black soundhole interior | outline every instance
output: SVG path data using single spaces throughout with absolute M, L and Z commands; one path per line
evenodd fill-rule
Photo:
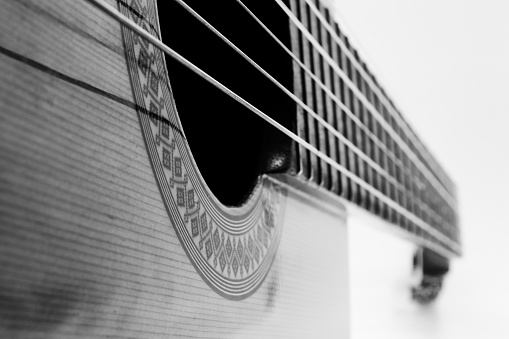
M 170 57 L 166 56 L 169 77 L 178 112 L 195 160 L 210 189 L 223 204 L 237 207 L 248 197 L 259 175 L 264 172 L 285 171 L 289 168 L 292 145 L 290 139 L 247 109 Z M 158 11 L 163 42 L 249 102 L 288 128 L 293 129 L 295 114 L 295 105 L 290 98 L 175 1 L 158 0 Z M 293 87 L 292 60 L 284 51 L 236 1 L 215 1 L 198 0 L 185 2 L 245 53 L 291 91 Z M 243 3 L 290 48 L 288 18 L 274 1 L 247 0 Z

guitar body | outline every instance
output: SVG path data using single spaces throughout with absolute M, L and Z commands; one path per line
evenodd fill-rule
M 163 54 L 87 1 L 66 1 L 6 0 L 0 6 L 0 200 L 0 338 L 78 338 L 119 337 L 124 338 L 199 337 L 273 337 L 348 336 L 348 279 L 346 211 L 336 196 L 309 189 L 303 182 L 285 174 L 259 176 L 249 196 L 237 207 L 224 206 L 209 189 L 195 161 L 180 120 Z M 135 21 L 137 13 L 144 13 L 138 23 L 156 35 L 158 24 L 157 7 L 153 0 L 132 1 L 129 8 L 111 0 L 110 4 Z M 221 167 L 236 159 L 226 149 L 214 147 L 214 140 L 205 140 Z M 194 112 L 198 124 L 202 112 Z M 223 185 L 236 185 L 233 179 Z

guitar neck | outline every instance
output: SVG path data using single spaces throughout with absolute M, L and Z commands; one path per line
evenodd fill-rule
M 319 1 L 307 0 L 293 0 L 287 5 L 281 1 L 277 2 L 289 18 L 291 29 L 291 47 L 295 57 L 295 80 L 294 93 L 310 109 L 297 109 L 297 134 L 341 166 L 335 167 L 302 147 L 298 147 L 294 168 L 297 176 L 335 194 L 407 232 L 450 256 L 460 254 L 455 187 L 452 181 L 418 137 L 359 54 L 326 9 Z

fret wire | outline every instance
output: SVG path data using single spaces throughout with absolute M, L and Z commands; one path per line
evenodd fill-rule
M 333 105 L 333 108 L 336 114 L 336 119 L 338 119 L 338 130 L 343 136 L 344 134 L 345 125 L 343 122 L 343 118 L 346 117 L 346 114 L 339 104 L 336 103 L 341 102 L 341 86 L 340 79 L 335 73 L 331 71 L 330 73 L 332 78 L 331 82 L 335 85 L 333 86 L 334 93 L 330 92 L 334 95 L 330 96 L 336 104 Z M 339 159 L 342 164 L 346 164 L 346 149 L 343 143 L 338 142 L 339 154 Z M 342 177 L 341 176 L 342 196 L 346 198 L 347 192 L 347 188 L 348 184 L 346 178 Z M 337 48 L 331 45 L 332 51 L 332 56 L 336 63 L 340 59 Z
M 378 129 L 378 122 L 374 121 L 374 117 L 368 113 L 367 108 L 365 108 L 365 114 L 367 115 L 368 127 L 369 146 L 373 157 L 376 163 L 381 163 L 379 156 L 382 151 L 380 146 L 374 140 L 375 137 L 378 141 L 379 139 L 377 127 Z M 371 100 L 373 93 L 368 85 L 366 89 L 368 101 L 372 101 Z M 375 173 L 374 178 L 375 182 L 381 187 L 381 178 Z M 329 14 L 329 18 L 328 22 L 332 20 Z M 323 29 L 326 29 L 325 25 Z M 383 147 L 385 147 L 382 142 Z
M 417 137 L 415 133 L 399 113 L 396 107 L 384 92 L 369 76 L 366 72 L 355 59 L 350 51 L 348 51 L 349 57 L 351 61 L 355 63 L 355 67 L 359 69 L 363 75 L 363 78 L 370 82 L 373 88 L 375 88 L 378 94 L 393 111 L 395 111 L 391 114 L 396 116 L 399 124 L 403 126 L 408 134 L 411 135 L 415 142 L 419 143 L 422 149 L 421 153 L 428 156 L 428 161 L 433 163 L 438 167 L 439 171 L 435 171 L 437 176 L 441 176 L 445 174 L 445 173 L 441 167 L 432 156 L 427 148 L 423 144 L 421 140 Z M 321 14 L 314 4 L 309 0 L 303 0 L 308 4 L 310 8 L 317 16 L 322 23 L 329 32 L 333 33 L 333 38 L 342 48 L 346 48 L 344 44 L 341 40 L 335 33 L 333 29 L 327 22 L 327 21 Z M 449 182 L 451 180 L 446 180 Z
M 299 146 L 297 154 L 298 154 L 298 170 L 297 174 L 307 178 L 311 178 L 311 168 L 310 164 L 311 158 L 310 152 L 301 146 Z M 302 68 L 294 61 L 292 64 L 292 68 L 294 75 L 293 87 L 294 93 L 298 96 L 303 97 L 304 93 L 304 88 L 303 79 L 304 77 Z M 297 106 L 295 119 L 296 121 L 296 131 L 299 136 L 306 138 L 308 134 L 306 120 L 308 117 L 301 108 L 302 107 Z M 284 51 L 295 59 L 297 59 L 290 50 L 251 12 L 242 2 L 237 0 L 240 5 L 271 37 L 275 41 L 282 47 Z M 300 33 L 296 27 L 290 25 L 290 36 L 293 37 L 289 43 L 293 51 L 294 49 L 299 56 L 303 48 L 301 45 L 302 40 L 298 38 Z M 296 9 L 297 3 L 296 5 L 297 0 L 290 0 L 290 6 Z
M 389 163 L 388 158 L 386 152 L 382 151 L 381 153 L 383 168 L 386 170 L 390 169 L 389 168 Z M 379 122 L 377 122 L 377 126 L 380 126 L 379 132 L 380 134 L 380 138 L 385 149 L 386 147 L 385 132 Z M 387 195 L 389 194 L 389 184 L 385 178 L 381 178 L 382 180 L 382 192 Z M 382 150 L 381 147 L 380 150 Z
M 364 153 L 366 153 L 371 160 L 373 158 L 370 146 L 370 139 L 368 134 L 369 130 L 369 127 L 366 109 L 361 103 L 360 107 L 360 111 L 361 121 L 363 121 L 363 125 L 365 126 L 365 129 L 362 129 L 361 134 L 361 140 Z M 371 175 L 369 170 L 367 170 L 367 176 L 371 179 Z
M 394 152 L 392 148 L 394 143 L 394 139 L 392 139 L 389 135 L 389 134 L 388 130 L 384 129 L 383 128 L 383 132 L 385 136 L 385 139 L 387 147 L 391 152 Z M 386 158 L 387 160 L 387 165 L 388 171 L 392 177 L 395 175 L 394 165 L 394 161 L 390 159 Z M 389 182 L 387 182 L 388 195 L 391 199 L 395 199 L 395 194 L 393 185 Z M 390 216 L 392 219 L 392 212 L 391 210 L 391 216 Z
M 304 91 L 302 95 L 302 100 L 306 102 L 309 105 L 314 106 L 315 102 L 313 94 L 314 90 L 314 84 L 308 75 L 304 74 L 302 81 Z M 300 52 L 300 56 L 303 62 L 313 75 L 315 75 L 312 69 L 314 65 L 312 61 L 314 56 L 308 43 L 301 39 L 300 43 L 302 48 Z M 319 144 L 319 133 L 317 133 L 316 122 L 310 115 L 305 116 L 306 121 L 307 135 L 306 135 L 308 142 Z M 319 178 L 320 174 L 319 169 L 321 167 L 321 163 L 316 157 L 312 156 L 309 158 L 310 172 L 309 180 L 319 183 Z M 300 15 L 300 21 L 304 24 L 308 24 L 309 19 L 307 16 L 307 11 L 302 7 L 302 3 L 299 3 L 298 12 Z
M 343 79 L 341 79 L 340 82 L 343 86 L 341 87 L 342 91 L 342 98 L 345 105 L 352 114 L 351 116 L 353 117 L 355 116 L 351 107 L 350 97 L 348 94 L 348 89 L 344 85 Z M 348 140 L 353 140 L 351 124 L 351 120 L 346 115 L 344 119 L 345 123 L 345 134 Z M 354 159 L 350 148 L 346 148 L 347 157 L 349 166 L 349 170 L 355 170 L 355 159 Z M 350 190 L 349 197 L 354 198 L 357 194 L 357 189 L 355 185 L 351 185 Z
M 315 109 L 318 114 L 325 120 L 324 105 L 322 98 L 322 94 L 318 88 L 318 84 L 316 82 L 312 84 L 315 101 Z M 322 73 L 321 64 L 323 64 L 323 59 L 315 49 L 311 49 L 310 53 L 312 54 L 312 65 L 314 72 L 318 79 L 323 83 L 322 77 Z M 309 12 L 309 29 L 311 33 L 317 41 L 321 40 L 320 35 L 319 26 L 317 21 Z M 318 126 L 319 138 L 320 143 L 324 145 L 323 149 L 326 150 L 327 139 L 326 132 L 322 126 Z M 325 187 L 328 181 L 323 177 L 327 175 L 327 167 L 321 166 L 322 183 Z M 335 127 L 330 126 L 335 130 Z
M 356 98 L 353 92 L 349 90 L 350 99 L 350 103 L 353 112 L 359 121 L 360 121 L 359 103 Z M 359 132 L 358 125 L 352 125 L 352 139 L 357 147 L 361 147 L 362 142 L 361 141 L 361 137 Z M 362 162 L 356 157 L 356 164 L 358 173 L 360 177 L 365 178 L 364 170 Z M 358 199 L 362 202 L 365 193 L 361 190 L 359 190 L 358 195 Z M 352 72 L 352 82 L 355 83 L 356 79 L 354 74 Z
M 336 110 L 334 102 L 328 94 L 324 90 L 322 93 L 324 97 L 325 101 L 325 105 L 328 119 L 337 131 L 338 130 Z M 330 56 L 332 53 L 331 38 L 329 33 L 328 33 L 321 24 L 320 29 L 321 41 Z M 323 81 L 320 81 L 328 88 L 332 88 L 332 83 L 331 78 L 333 74 L 330 69 L 330 68 L 326 63 L 322 63 L 322 67 Z M 336 141 L 337 139 L 332 135 L 328 133 L 330 149 L 330 154 L 332 154 L 334 160 L 339 159 L 337 155 L 338 150 L 337 148 L 338 144 Z M 332 185 L 331 190 L 335 192 L 339 184 L 338 171 L 332 171 L 331 175 Z
M 380 149 L 376 143 L 374 141 L 373 144 L 373 151 L 372 149 L 374 161 L 377 163 L 381 163 L 379 155 L 380 155 Z M 377 128 L 377 124 L 372 121 L 372 119 L 371 118 L 372 128 L 372 134 L 373 136 L 377 136 L 377 132 L 378 132 Z M 378 175 L 375 175 L 377 185 L 381 185 L 380 180 L 381 178 L 378 177 Z M 372 140 L 371 137 L 370 140 Z
M 439 180 L 409 148 L 406 144 L 404 144 L 399 135 L 396 134 L 392 128 L 381 116 L 367 100 L 363 95 L 359 95 L 359 91 L 342 70 L 337 67 L 320 45 L 299 21 L 291 11 L 286 6 L 281 0 L 275 0 L 289 17 L 292 22 L 297 26 L 306 37 L 324 57 L 332 67 L 343 79 L 361 100 L 365 101 L 366 106 L 370 109 L 371 112 L 381 123 L 388 130 L 391 135 L 405 150 L 408 153 L 412 156 L 414 161 L 420 163 L 420 168 L 426 175 L 431 177 L 430 182 L 434 185 L 438 185 L 440 194 L 451 204 L 455 204 L 454 199 L 450 192 L 448 192 Z
M 296 135 L 242 98 L 179 54 L 142 28 L 103 0 L 86 0 L 104 11 L 104 12 L 142 37 L 166 54 L 174 59 L 213 85 L 227 95 L 276 128 L 296 142 L 303 146 L 336 169 L 367 190 L 403 215 L 410 221 L 424 231 L 427 232 L 437 240 L 452 249 L 457 253 L 461 253 L 459 243 L 449 238 L 405 209 L 394 201 L 373 188 L 362 179 L 358 177 L 333 160 L 315 147 Z

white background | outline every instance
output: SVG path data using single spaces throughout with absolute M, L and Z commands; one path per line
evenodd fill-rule
M 352 296 L 352 338 L 509 338 L 509 277 L 508 272 L 509 246 L 509 224 L 507 220 L 509 183 L 509 1 L 435 0 L 418 1 L 388 0 L 331 0 L 335 17 L 349 36 L 353 35 L 353 43 L 391 97 L 425 143 L 457 184 L 464 255 L 452 263 L 452 269 L 440 299 L 431 307 L 421 308 L 414 305 L 398 308 L 388 305 L 388 313 L 379 313 L 378 320 L 372 311 L 369 298 L 358 295 L 354 286 Z M 352 260 L 368 262 L 373 253 L 354 252 Z M 378 276 L 372 276 L 372 283 L 376 283 Z M 388 275 L 402 272 L 383 272 Z M 367 258 L 355 258 L 363 255 Z

